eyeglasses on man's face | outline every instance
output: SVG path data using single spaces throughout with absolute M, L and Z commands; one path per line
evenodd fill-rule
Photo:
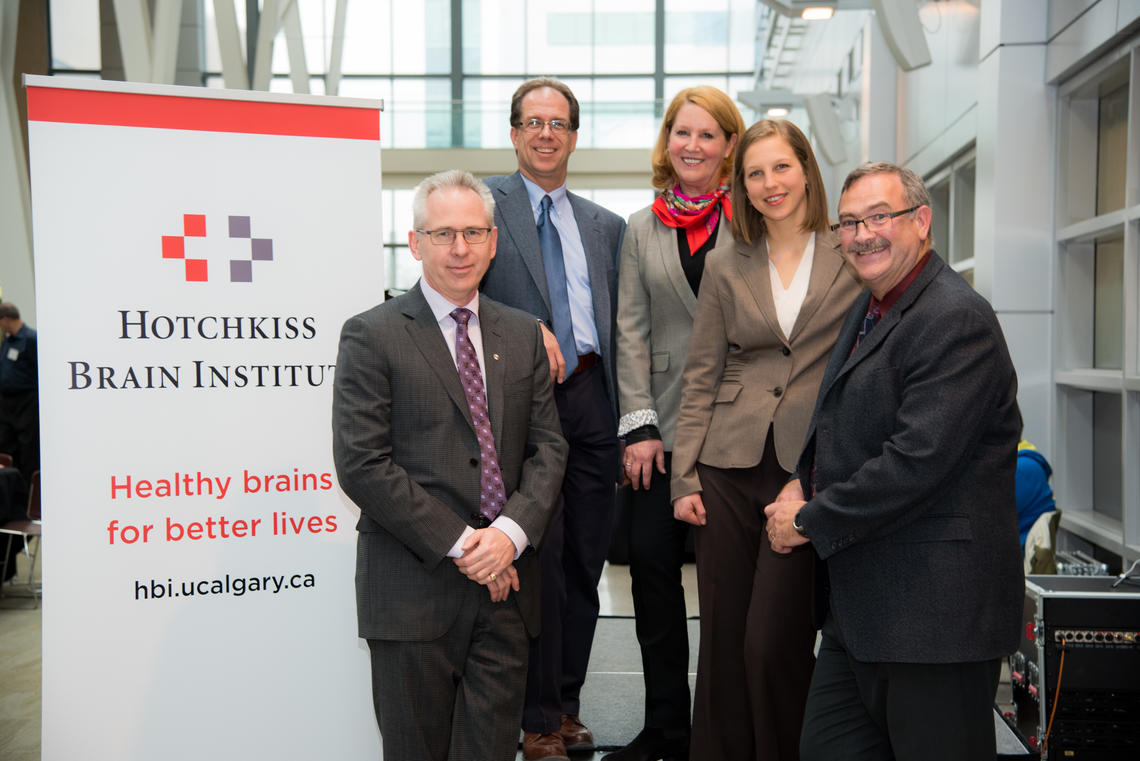
M 482 228 L 466 228 L 462 230 L 443 228 L 433 230 L 415 229 L 418 234 L 427 235 L 433 244 L 441 246 L 450 246 L 454 244 L 458 235 L 462 234 L 464 241 L 468 244 L 477 244 L 485 242 L 492 228 L 484 227 Z
M 830 229 L 834 232 L 839 232 L 842 238 L 853 238 L 857 233 L 858 224 L 862 223 L 870 232 L 878 232 L 890 226 L 895 218 L 918 210 L 922 205 L 916 205 L 904 210 L 891 212 L 878 212 L 861 219 L 850 218 L 841 220 L 838 224 L 831 225 Z
M 540 133 L 544 127 L 549 127 L 552 133 L 557 134 L 564 134 L 568 132 L 570 128 L 570 123 L 568 120 L 556 119 L 548 121 L 544 121 L 536 118 L 532 118 L 523 121 L 515 126 L 529 133 Z

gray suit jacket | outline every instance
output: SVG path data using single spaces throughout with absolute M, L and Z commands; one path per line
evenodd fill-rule
M 480 450 L 456 366 L 435 318 L 418 285 L 409 292 L 349 319 L 342 328 L 334 389 L 332 424 L 335 463 L 341 487 L 360 509 L 356 580 L 359 635 L 364 638 L 415 641 L 436 639 L 447 631 L 466 595 L 488 595 L 487 589 L 465 578 L 446 555 L 467 525 L 472 525 L 480 503 Z M 508 500 L 503 512 L 522 527 L 533 547 L 540 541 L 561 483 L 567 452 L 553 399 L 546 356 L 537 324 L 526 315 L 481 297 L 479 307 L 490 418 Z M 529 633 L 538 633 L 539 578 L 535 552 L 528 549 L 515 563 L 521 585 L 516 599 Z
M 850 353 L 871 296 L 866 292 L 852 308 L 840 334 L 826 372 L 798 472 L 807 495 L 813 466 L 818 491 L 801 510 L 801 521 L 818 555 L 826 561 L 826 574 L 817 575 L 817 618 L 827 600 L 850 652 L 857 660 L 930 663 L 976 661 L 1005 656 L 1017 648 L 1024 593 L 1014 487 L 1017 449 L 1022 423 L 1016 399 L 1016 376 L 1000 326 L 989 303 L 933 253 L 927 265 L 856 350 Z
M 619 366 L 619 408 L 622 417 L 648 409 L 658 415 L 657 425 L 666 451 L 672 451 L 682 385 L 682 377 L 697 301 L 680 262 L 676 228 L 667 227 L 653 214 L 652 205 L 634 213 L 630 218 L 622 245 L 617 318 L 617 362 Z M 731 234 L 727 223 L 722 217 L 717 239 L 722 242 Z
M 533 213 L 521 174 L 517 172 L 513 174 L 488 177 L 483 180 L 491 190 L 496 204 L 495 223 L 499 230 L 497 253 L 482 283 L 482 291 L 493 299 L 521 310 L 549 324 L 552 314 L 542 254 Z M 568 192 L 586 256 L 594 313 L 611 406 L 616 417 L 615 317 L 616 313 L 618 260 L 625 223 L 620 217 L 590 201 Z
M 673 453 L 672 499 L 701 491 L 696 462 L 720 468 L 746 468 L 756 466 L 762 457 L 767 429 L 772 425 L 775 450 L 782 468 L 791 472 L 802 449 L 820 383 L 842 320 L 861 288 L 836 247 L 838 238 L 828 231 L 816 235 L 814 259 L 807 292 L 790 336 L 783 336 L 772 295 L 767 250 L 762 240 L 750 245 L 727 239 L 708 254 L 684 374 L 682 398 Z

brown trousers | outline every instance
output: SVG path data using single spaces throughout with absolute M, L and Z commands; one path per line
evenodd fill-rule
M 748 760 L 796 761 L 807 693 L 814 663 L 815 630 L 811 620 L 812 549 L 803 545 L 787 556 L 772 552 L 766 535 L 763 508 L 773 500 L 790 476 L 780 468 L 769 431 L 761 464 L 749 469 L 721 469 L 698 465 L 708 523 L 694 530 L 700 611 L 700 642 L 690 759 L 696 761 Z

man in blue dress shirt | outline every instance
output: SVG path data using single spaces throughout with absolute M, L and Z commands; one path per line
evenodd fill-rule
M 576 143 L 580 107 L 566 84 L 546 77 L 523 83 L 512 97 L 510 123 L 519 172 L 485 179 L 496 203 L 495 223 L 499 230 L 498 250 L 481 286 L 487 296 L 532 315 L 541 323 L 563 434 L 571 447 L 558 505 L 538 551 L 542 584 L 542 633 L 532 644 L 523 721 L 525 761 L 567 759 L 567 750 L 593 750 L 593 736 L 579 721 L 579 692 L 584 681 L 599 608 L 597 586 L 609 545 L 620 456 L 616 427 L 615 325 L 618 259 L 626 222 L 615 214 L 566 190 L 567 164 Z

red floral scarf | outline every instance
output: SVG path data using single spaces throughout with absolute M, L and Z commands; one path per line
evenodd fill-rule
M 729 194 L 730 185 L 725 179 L 713 193 L 695 197 L 689 197 L 681 193 L 679 186 L 668 189 L 654 200 L 652 208 L 657 217 L 667 226 L 686 229 L 686 237 L 691 255 L 697 251 L 709 238 L 715 229 L 719 218 L 716 212 L 718 208 L 723 209 L 725 219 L 731 221 L 731 200 Z

